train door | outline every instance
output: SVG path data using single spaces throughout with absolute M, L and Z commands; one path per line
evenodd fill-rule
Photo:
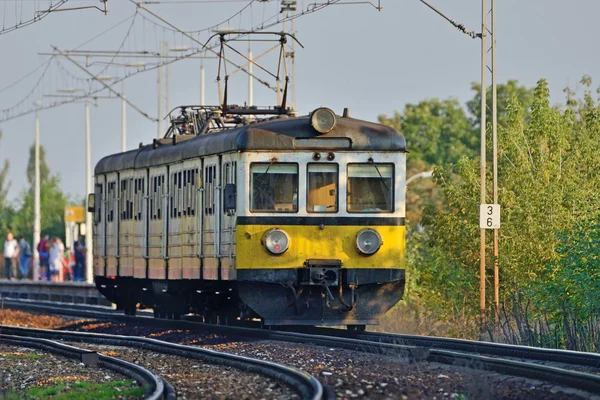
M 116 276 L 117 272 L 119 252 L 118 241 L 119 207 L 119 192 L 118 187 L 119 178 L 117 173 L 111 173 L 106 175 L 106 209 L 105 242 L 106 268 L 105 272 L 106 276 Z
M 198 256 L 199 251 L 198 246 L 200 233 L 198 214 L 201 214 L 198 205 L 198 197 L 200 184 L 199 179 L 199 174 L 201 171 L 201 163 L 199 159 L 184 162 L 183 169 L 183 204 L 181 224 L 182 242 L 182 279 L 200 279 L 200 260 Z
M 169 171 L 169 189 L 168 238 L 168 249 L 167 253 L 168 259 L 168 279 L 182 279 L 182 233 L 183 202 L 184 182 L 184 178 L 183 163 L 170 166 Z
M 168 192 L 167 187 L 168 179 L 166 179 L 167 171 L 167 167 L 157 167 L 149 170 L 148 201 L 148 215 L 147 244 L 148 270 L 147 275 L 149 279 L 166 279 L 166 237 L 165 232 L 167 217 L 167 200 Z
M 224 207 L 224 195 L 223 199 L 220 203 L 220 239 L 219 252 L 221 263 L 221 279 L 226 280 L 233 280 L 236 278 L 235 269 L 235 238 L 236 214 L 234 210 L 226 210 Z M 227 185 L 236 185 L 237 154 L 223 155 L 222 160 L 220 185 L 222 193 L 225 194 L 225 189 Z
M 94 220 L 94 231 L 93 252 L 94 256 L 93 261 L 94 276 L 104 276 L 105 272 L 106 252 L 106 198 L 106 175 L 97 175 L 94 192 L 95 201 Z
M 119 187 L 120 191 L 119 198 L 119 262 L 118 275 L 128 277 L 133 276 L 133 259 L 134 237 L 134 222 L 133 218 L 134 208 L 134 182 L 134 171 L 125 171 L 120 174 L 120 180 Z
M 147 174 L 147 170 L 134 171 L 133 184 L 133 220 L 134 228 L 133 232 L 134 237 L 133 250 L 133 276 L 136 278 L 146 278 L 147 274 L 146 262 L 147 252 L 147 202 L 148 198 L 147 194 L 148 190 Z
M 203 223 L 202 229 L 203 255 L 203 279 L 210 280 L 217 280 L 220 278 L 219 269 L 219 224 L 220 220 L 218 211 L 219 207 L 219 178 L 220 166 L 219 157 L 204 158 L 204 188 L 203 192 L 204 196 Z

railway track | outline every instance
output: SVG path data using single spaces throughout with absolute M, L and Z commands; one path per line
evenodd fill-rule
M 327 328 L 317 328 L 300 332 L 280 331 L 205 324 L 191 321 L 160 320 L 143 316 L 133 317 L 86 306 L 82 306 L 67 310 L 63 307 L 48 304 L 44 305 L 30 303 L 7 301 L 7 306 L 25 310 L 93 318 L 114 320 L 122 322 L 160 326 L 171 329 L 211 332 L 242 337 L 334 347 L 381 354 L 401 354 L 412 360 L 424 360 L 479 370 L 492 371 L 502 374 L 552 382 L 559 385 L 583 390 L 600 395 L 600 358 L 598 354 L 500 344 L 456 339 L 367 332 L 356 332 Z M 598 374 L 576 371 L 582 369 L 598 368 Z M 560 366 L 548 364 L 560 363 Z
M 31 342 L 48 343 L 52 340 L 59 340 L 69 342 L 76 342 L 109 346 L 118 346 L 131 347 L 203 361 L 207 363 L 226 366 L 269 377 L 286 384 L 294 389 L 304 399 L 315 400 L 325 398 L 322 385 L 315 377 L 301 370 L 276 363 L 258 359 L 205 349 L 195 346 L 190 346 L 172 343 L 150 338 L 92 333 L 5 326 L 0 326 L 3 335 L 0 336 L 3 341 L 5 336 L 16 342 L 20 340 Z M 162 392 L 150 395 L 146 398 L 157 399 L 167 398 L 167 394 L 171 394 L 174 399 L 175 393 L 172 387 L 166 383 L 160 387 Z M 102 362 L 112 362 L 117 364 L 107 364 L 107 368 L 119 368 L 119 362 L 123 362 L 125 366 L 132 365 L 142 370 L 143 368 L 127 362 L 98 354 Z M 132 376 L 133 372 L 123 371 L 126 376 Z M 171 387 L 170 391 L 164 388 Z M 71 346 L 61 345 L 67 348 Z
M 0 342 L 5 344 L 38 349 L 70 358 L 78 360 L 86 366 L 97 366 L 108 369 L 128 377 L 136 381 L 141 387 L 145 389 L 145 399 L 150 400 L 175 399 L 175 390 L 164 378 L 143 367 L 127 361 L 92 351 L 75 347 L 62 343 L 56 341 L 38 337 L 25 330 L 16 328 L 18 329 L 3 329 L 4 333 L 0 334 Z

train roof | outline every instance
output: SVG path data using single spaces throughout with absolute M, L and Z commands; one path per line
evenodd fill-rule
M 197 136 L 179 143 L 171 142 L 159 145 L 149 144 L 134 150 L 107 156 L 99 161 L 95 169 L 95 175 L 130 169 L 142 169 L 160 165 L 172 164 L 187 159 L 232 152 L 257 151 L 285 151 L 300 150 L 339 151 L 377 151 L 406 152 L 406 141 L 402 134 L 392 128 L 379 124 L 347 117 L 336 116 L 336 123 L 333 129 L 322 135 L 312 127 L 310 116 L 294 117 L 281 116 L 264 120 L 227 130 Z M 339 138 L 343 138 L 349 145 L 345 148 L 335 147 L 339 145 Z M 325 139 L 323 140 L 304 140 L 301 147 L 295 139 Z M 332 143 L 332 147 L 327 148 L 327 143 Z

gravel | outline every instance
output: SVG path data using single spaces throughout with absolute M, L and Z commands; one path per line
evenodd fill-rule
M 33 386 L 44 387 L 56 386 L 58 382 L 63 382 L 67 387 L 76 382 L 101 383 L 120 381 L 130 381 L 130 378 L 115 373 L 110 370 L 96 367 L 87 367 L 78 361 L 50 353 L 24 347 L 14 346 L 0 343 L 0 398 L 4 398 L 5 393 L 17 393 L 20 398 L 23 394 L 24 390 Z M 131 385 L 138 386 L 133 380 Z
M 207 364 L 200 360 L 158 353 L 149 350 L 124 348 L 120 346 L 113 346 L 72 343 L 76 346 L 90 349 L 144 366 L 167 379 L 176 389 L 178 399 L 195 399 L 199 398 L 226 399 L 296 399 L 300 397 L 288 387 L 270 378 L 229 367 L 211 364 Z
M 557 386 L 550 383 L 434 363 L 422 362 L 410 363 L 404 358 L 379 355 L 347 350 L 269 341 L 250 340 L 214 334 L 206 334 L 180 330 L 168 330 L 109 322 L 65 320 L 61 329 L 153 337 L 162 340 L 191 345 L 283 363 L 302 369 L 314 375 L 335 392 L 337 399 L 367 398 L 372 399 L 444 399 L 448 398 L 471 399 L 488 398 L 511 399 L 577 399 L 590 398 L 588 393 Z
M 178 399 L 193 399 L 201 397 L 215 399 L 292 399 L 300 397 L 290 388 L 273 379 L 256 374 L 242 371 L 229 367 L 203 363 L 202 361 L 175 356 L 162 354 L 142 349 L 132 349 L 114 346 L 98 346 L 90 344 L 72 343 L 75 347 L 86 348 L 141 365 L 162 376 L 170 382 L 176 389 Z M 122 323 L 118 331 L 113 330 L 113 323 L 88 320 L 81 320 L 75 321 L 59 317 L 38 315 L 19 311 L 1 310 L 0 315 L 1 324 L 51 329 L 61 329 L 79 327 L 86 331 L 101 331 L 109 333 L 121 333 L 126 334 L 127 327 Z M 150 338 L 157 336 L 149 334 Z

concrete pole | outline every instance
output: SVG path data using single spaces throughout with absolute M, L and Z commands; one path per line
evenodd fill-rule
M 480 204 L 486 204 L 486 98 L 487 50 L 486 46 L 487 28 L 487 0 L 482 0 L 482 18 L 481 41 L 481 120 L 480 135 L 481 145 L 480 150 L 481 154 L 480 179 Z M 485 322 L 486 306 L 486 297 L 485 292 L 486 288 L 485 275 L 486 277 L 485 250 L 485 229 L 480 229 L 480 316 L 482 329 Z
M 205 79 L 205 69 L 203 63 L 201 64 L 200 77 L 200 81 L 201 79 L 200 86 L 200 99 L 201 105 L 206 105 L 205 94 L 205 84 L 206 86 Z
M 34 258 L 33 267 L 33 280 L 36 281 L 40 279 L 39 266 L 39 254 L 37 247 L 40 241 L 41 227 L 40 198 L 40 189 L 41 184 L 40 179 L 40 140 L 39 109 L 39 102 L 36 102 L 35 127 L 35 170 L 34 193 L 34 214 L 33 247 Z
M 162 103 L 162 67 L 161 65 L 163 60 L 162 55 L 162 41 L 159 47 L 159 65 L 157 69 L 157 75 L 158 73 L 157 82 L 157 109 L 158 113 L 157 118 L 157 138 L 159 139 L 163 136 L 161 127 Z
M 122 104 L 122 124 L 121 145 L 121 152 L 125 152 L 127 148 L 127 142 L 126 121 L 126 106 L 127 104 L 125 100 L 125 94 L 124 81 L 122 81 L 122 97 L 123 95 Z
M 248 70 L 249 73 L 248 78 L 248 106 L 252 106 L 254 104 L 253 95 L 253 79 L 251 74 L 253 73 L 253 64 L 252 59 L 253 59 L 251 47 L 251 43 L 249 40 L 248 45 L 248 58 L 250 62 L 249 61 Z
M 292 75 L 291 80 L 292 103 L 292 107 L 295 111 L 296 107 L 296 65 L 295 61 L 296 53 L 296 41 L 292 39 L 292 47 L 291 74 Z M 292 35 L 296 36 L 295 23 L 295 18 L 293 18 L 291 22 L 292 26 Z
M 168 116 L 170 111 L 170 84 L 169 80 L 170 80 L 168 59 L 169 51 L 169 47 L 168 42 L 163 42 L 164 49 L 165 63 L 165 116 Z M 168 117 L 165 121 L 165 131 L 168 130 L 170 124 L 170 120 Z
M 88 283 L 93 283 L 93 244 L 92 213 L 86 210 L 86 236 L 85 240 L 86 242 L 86 279 Z M 86 153 L 86 204 L 87 202 L 87 197 L 92 191 L 91 153 L 90 122 L 90 116 L 89 105 L 87 102 L 85 105 Z
M 495 12 L 496 0 L 491 0 L 491 16 L 492 20 L 491 24 L 492 48 L 492 128 L 493 162 L 493 198 L 494 204 L 498 204 L 498 176 L 497 143 L 497 84 L 496 80 L 497 76 L 496 71 L 496 29 Z M 494 285 L 494 302 L 496 318 L 499 320 L 499 247 L 499 234 L 498 229 L 494 229 L 493 235 Z

